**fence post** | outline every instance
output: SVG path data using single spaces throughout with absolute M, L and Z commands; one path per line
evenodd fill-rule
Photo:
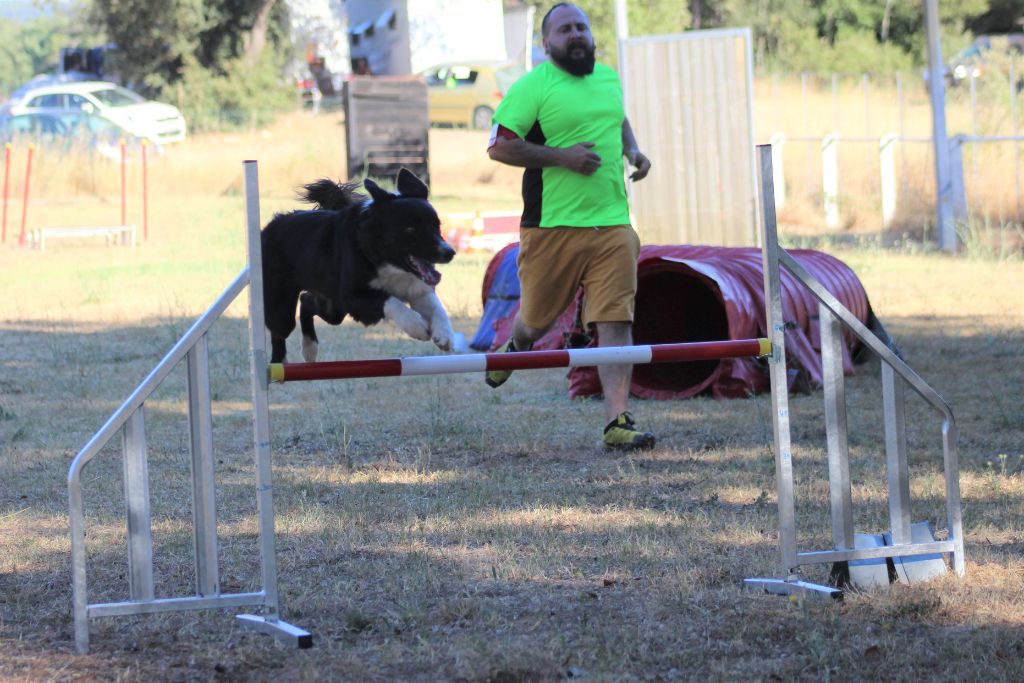
M 121 138 L 119 143 L 120 151 L 121 192 L 121 226 L 127 225 L 126 214 L 126 142 L 125 138 Z
M 895 144 L 898 140 L 898 135 L 891 133 L 882 137 L 879 144 L 879 158 L 883 229 L 888 229 L 891 225 L 895 216 L 897 205 L 897 193 L 894 154 Z
M 949 167 L 951 186 L 951 198 L 954 221 L 959 224 L 966 222 L 968 218 L 963 163 L 963 150 L 964 136 L 958 135 L 949 139 Z
M 142 192 L 143 214 L 143 239 L 148 241 L 148 182 L 147 161 L 148 139 L 142 139 L 141 144 L 142 176 Z
M 777 132 L 770 137 L 769 142 L 772 152 L 772 161 L 774 181 L 774 193 L 776 209 L 780 209 L 784 207 L 786 200 L 786 194 L 785 177 L 783 161 L 783 150 L 786 140 L 785 134 Z
M 839 207 L 838 196 L 839 192 L 837 145 L 840 136 L 837 132 L 825 136 L 822 141 L 821 151 L 823 198 L 826 226 L 833 229 L 839 226 Z

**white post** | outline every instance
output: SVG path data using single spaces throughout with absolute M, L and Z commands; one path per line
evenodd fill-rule
M 783 150 L 786 140 L 784 133 L 776 132 L 770 137 L 769 142 L 771 146 L 774 183 L 775 206 L 777 210 L 784 207 L 786 199 L 785 175 L 783 161 Z
M 264 596 L 262 615 L 236 614 L 237 623 L 245 628 L 269 634 L 294 647 L 307 648 L 313 644 L 309 633 L 280 619 L 276 559 L 270 439 L 266 333 L 263 301 L 261 228 L 259 205 L 257 161 L 251 160 L 243 161 L 245 194 L 249 289 L 249 329 L 255 464 L 257 485 L 257 509 L 261 566 L 262 592 Z
M 839 192 L 837 143 L 840 137 L 838 133 L 833 133 L 823 137 L 821 151 L 823 199 L 826 227 L 833 229 L 838 228 L 840 219 L 838 198 Z
M 968 210 L 967 206 L 963 164 L 963 136 L 957 135 L 949 140 L 950 175 L 951 181 L 951 198 L 952 214 L 955 222 L 961 225 L 968 220 Z
M 896 134 L 891 133 L 882 137 L 879 146 L 880 178 L 883 228 L 889 228 L 894 220 L 897 204 L 897 193 L 894 154 L 895 144 L 899 138 Z
M 955 228 L 952 193 L 953 189 L 950 174 L 949 146 L 946 127 L 944 66 L 941 46 L 938 4 L 938 0 L 925 0 L 925 19 L 929 64 L 928 71 L 929 75 L 928 84 L 932 110 L 936 184 L 936 218 L 939 247 L 948 252 L 956 252 L 959 246 Z
M 628 23 L 627 3 L 626 0 L 615 0 L 615 17 L 616 33 L 617 39 L 621 41 L 629 36 Z

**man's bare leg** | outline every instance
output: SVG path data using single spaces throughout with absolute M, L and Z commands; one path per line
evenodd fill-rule
M 514 345 L 517 351 L 529 350 L 533 344 L 545 335 L 549 331 L 550 327 L 546 328 L 535 328 L 525 325 L 517 312 L 514 319 L 513 326 L 513 335 Z
M 510 340 L 513 348 L 509 348 L 508 342 L 498 350 L 502 351 L 526 351 L 531 349 L 532 345 L 546 333 L 550 327 L 544 329 L 531 327 L 524 324 L 517 313 L 513 322 L 513 332 Z M 506 382 L 512 374 L 512 370 L 491 370 L 484 374 L 486 383 L 493 388 L 497 388 Z
M 605 416 L 606 422 L 610 422 L 618 417 L 626 408 L 632 372 L 632 365 L 602 365 L 597 368 L 603 392 Z M 626 346 L 632 345 L 631 322 L 596 322 L 599 347 Z

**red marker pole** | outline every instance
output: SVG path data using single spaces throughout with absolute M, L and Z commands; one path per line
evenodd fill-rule
M 34 144 L 29 143 L 24 187 L 23 198 L 23 207 L 19 240 L 19 245 L 24 245 L 26 240 L 26 233 L 27 211 L 29 195 L 31 171 L 34 148 Z
M 142 192 L 143 214 L 143 239 L 148 240 L 148 184 L 147 173 L 148 139 L 143 139 L 141 145 L 142 171 Z
M 126 142 L 124 138 L 120 138 L 120 145 L 121 173 L 121 226 L 127 225 L 126 216 Z
M 5 144 L 5 158 L 2 203 L 2 236 L 1 243 L 6 241 L 7 218 L 7 211 L 9 192 L 9 177 L 12 152 L 12 144 L 9 142 Z

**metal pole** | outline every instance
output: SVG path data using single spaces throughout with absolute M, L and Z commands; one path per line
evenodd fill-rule
M 208 334 L 203 334 L 187 355 L 187 372 L 188 384 L 193 515 L 193 533 L 196 595 L 211 596 L 219 594 L 218 541 L 216 523 L 216 483 L 213 459 L 213 435 L 208 340 Z
M 952 199 L 952 184 L 949 161 L 949 147 L 946 126 L 944 67 L 941 46 L 938 6 L 938 0 L 925 0 L 925 18 L 929 63 L 929 91 L 932 109 L 936 188 L 936 223 L 939 247 L 948 252 L 957 252 L 959 245 L 955 227 Z
M 784 158 L 783 151 L 786 140 L 785 133 L 777 132 L 770 137 L 769 142 L 772 148 L 773 166 L 773 170 L 775 177 L 775 202 L 777 210 L 783 208 L 786 202 L 786 188 L 784 166 Z
M 244 162 L 247 250 L 248 255 L 250 367 L 252 387 L 253 422 L 257 485 L 257 508 L 262 575 L 263 615 L 236 615 L 237 622 L 244 627 L 269 634 L 297 648 L 312 647 L 312 638 L 309 633 L 280 619 L 277 578 L 271 460 L 265 318 L 263 303 L 262 260 L 257 162 L 249 160 Z
M 617 40 L 621 42 L 629 36 L 627 4 L 627 0 L 615 0 L 615 18 L 616 34 Z
M 819 314 L 824 398 L 833 543 L 835 549 L 854 548 L 854 530 L 851 487 L 849 467 L 848 428 L 844 380 L 842 327 L 838 319 L 823 303 L 819 302 Z
M 883 229 L 889 229 L 895 217 L 897 203 L 896 184 L 896 175 L 894 159 L 894 149 L 899 138 L 893 134 L 886 134 L 879 142 L 879 158 Z
M 626 0 L 615 0 L 615 22 L 618 68 L 624 91 L 626 90 L 626 84 L 625 51 L 624 42 L 629 36 L 627 7 Z
M 124 488 L 127 516 L 129 579 L 130 596 L 133 601 L 145 601 L 154 599 L 153 556 L 150 493 L 144 419 L 144 407 L 140 406 L 127 421 L 123 430 Z
M 262 263 L 257 162 L 244 161 L 249 275 L 249 330 L 251 354 L 251 369 L 253 404 L 254 446 L 257 481 L 257 503 L 262 570 L 262 586 L 266 596 L 266 610 L 264 616 L 271 621 L 277 618 L 278 604 L 272 487 L 269 422 L 269 403 L 267 394 L 266 361 L 266 336 L 263 304 Z
M 126 212 L 126 196 L 127 190 L 126 167 L 126 140 L 121 137 L 120 144 L 120 158 L 121 180 L 121 225 L 127 225 Z
M 273 363 L 268 366 L 270 382 L 278 382 L 467 373 L 497 370 L 523 370 L 568 367 L 585 367 L 614 364 L 641 364 L 765 356 L 771 353 L 771 347 L 767 338 L 752 339 L 557 350 L 394 358 L 306 363 Z
M 835 133 L 824 136 L 821 145 L 822 181 L 823 195 L 823 204 L 826 226 L 831 229 L 837 229 L 840 223 L 839 202 L 838 153 L 837 153 L 839 134 Z
M 627 71 L 627 60 L 625 43 L 629 35 L 627 7 L 626 0 L 615 0 L 615 21 L 618 68 L 623 95 L 624 112 L 628 112 L 630 108 L 630 102 L 629 81 Z M 634 192 L 633 183 L 629 182 L 626 185 L 627 199 L 630 206 L 634 206 Z
M 144 139 L 141 144 L 142 174 L 142 191 L 143 213 L 143 239 L 148 241 L 148 181 L 147 160 L 148 140 Z
M 803 125 L 804 135 L 812 135 L 809 119 L 810 106 L 808 100 L 808 72 L 801 72 L 801 79 L 802 106 L 803 116 Z M 812 189 L 814 185 L 812 165 L 812 143 L 808 142 L 805 145 L 805 170 L 806 174 L 805 185 L 805 196 L 813 195 Z
M 783 571 L 788 579 L 793 578 L 798 565 L 796 541 L 795 506 L 788 396 L 788 383 L 785 358 L 785 320 L 783 315 L 781 278 L 778 256 L 778 240 L 772 174 L 771 149 L 770 145 L 758 145 L 759 167 L 759 199 L 762 210 L 763 273 L 765 285 L 765 306 L 772 351 L 769 366 L 772 399 L 774 439 L 777 474 L 779 526 L 779 539 Z
M 1012 58 L 1010 65 L 1010 78 L 1009 91 L 1011 106 L 1011 128 L 1013 137 L 1019 136 L 1018 121 L 1018 108 L 1017 104 L 1018 96 L 1017 88 L 1018 78 L 1016 67 L 1016 59 Z M 1021 192 L 1021 155 L 1019 142 L 1013 142 L 1014 154 L 1014 165 L 1016 212 L 1019 221 L 1022 215 Z
M 971 117 L 971 134 L 973 139 L 978 136 L 977 105 L 977 86 L 976 79 L 972 70 L 969 80 L 969 86 Z M 978 179 L 979 169 L 977 155 L 977 143 L 972 139 L 971 146 L 972 170 L 972 190 L 978 186 Z

